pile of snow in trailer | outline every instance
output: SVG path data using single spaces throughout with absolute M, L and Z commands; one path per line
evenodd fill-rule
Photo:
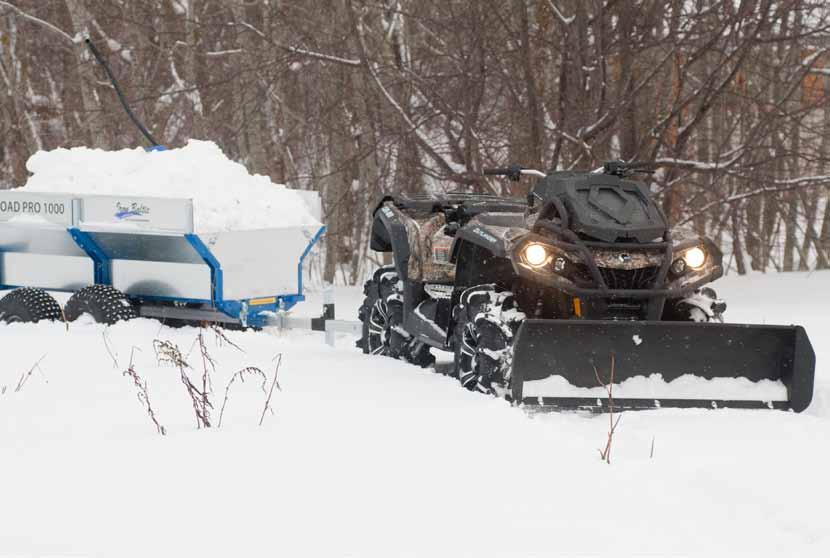
M 194 229 L 198 232 L 238 231 L 290 226 L 320 226 L 320 205 L 317 193 L 290 189 L 282 185 L 273 183 L 269 177 L 250 174 L 244 166 L 227 158 L 217 145 L 211 142 L 191 140 L 183 148 L 148 152 L 141 148 L 107 151 L 82 147 L 38 152 L 29 159 L 26 167 L 32 174 L 25 186 L 15 191 L 26 192 L 178 198 L 192 199 L 194 203 Z

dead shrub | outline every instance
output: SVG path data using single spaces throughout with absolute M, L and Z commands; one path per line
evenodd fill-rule
M 615 431 L 623 414 L 618 415 L 615 421 L 614 414 L 614 409 L 613 388 L 615 369 L 615 356 L 612 352 L 610 362 L 610 368 L 609 377 L 607 383 L 602 380 L 596 366 L 592 364 L 596 378 L 599 383 L 606 391 L 608 397 L 609 413 L 609 429 L 606 442 L 604 449 L 598 449 L 602 460 L 609 464 L 611 461 L 611 450 Z

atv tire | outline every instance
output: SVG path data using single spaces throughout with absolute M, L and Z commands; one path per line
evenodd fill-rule
M 59 303 L 45 291 L 41 289 L 25 287 L 13 290 L 0 300 L 0 321 L 11 323 L 21 322 L 34 323 L 44 320 L 54 321 L 62 320 L 63 316 Z
M 470 390 L 485 393 L 495 393 L 493 384 L 505 385 L 509 378 L 512 359 L 513 338 L 525 315 L 517 310 L 513 294 L 508 291 L 500 291 L 492 285 L 480 285 L 466 290 L 462 293 L 459 304 L 456 308 L 454 341 L 455 349 L 454 365 L 456 374 L 462 386 Z
M 359 318 L 362 323 L 362 337 L 355 343 L 366 354 L 377 354 L 400 359 L 424 367 L 430 366 L 435 362 L 428 346 L 413 339 L 411 335 L 403 329 L 403 296 L 398 275 L 393 266 L 385 266 L 378 269 L 370 280 L 365 283 L 364 288 L 365 299 L 359 310 Z
M 65 307 L 65 316 L 67 321 L 74 321 L 85 313 L 90 314 L 96 322 L 111 325 L 121 321 L 126 321 L 137 317 L 137 310 L 128 299 L 125 294 L 109 285 L 93 285 L 84 288 L 72 295 Z

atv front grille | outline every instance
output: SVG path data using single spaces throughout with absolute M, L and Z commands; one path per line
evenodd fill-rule
M 660 268 L 655 266 L 628 270 L 603 267 L 598 267 L 599 271 L 606 285 L 610 289 L 624 289 L 628 290 L 647 289 L 655 287 L 655 282 L 659 274 Z

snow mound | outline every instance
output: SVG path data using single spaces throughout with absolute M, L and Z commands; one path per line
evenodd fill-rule
M 37 152 L 27 161 L 27 169 L 33 174 L 21 191 L 77 194 L 118 195 L 192 199 L 194 203 L 194 226 L 198 232 L 211 232 L 297 226 L 319 226 L 319 213 L 308 193 L 289 189 L 282 185 L 272 183 L 269 177 L 250 174 L 244 166 L 229 159 L 214 142 L 190 140 L 185 147 L 163 151 L 148 152 L 141 148 L 107 151 L 82 147 Z

